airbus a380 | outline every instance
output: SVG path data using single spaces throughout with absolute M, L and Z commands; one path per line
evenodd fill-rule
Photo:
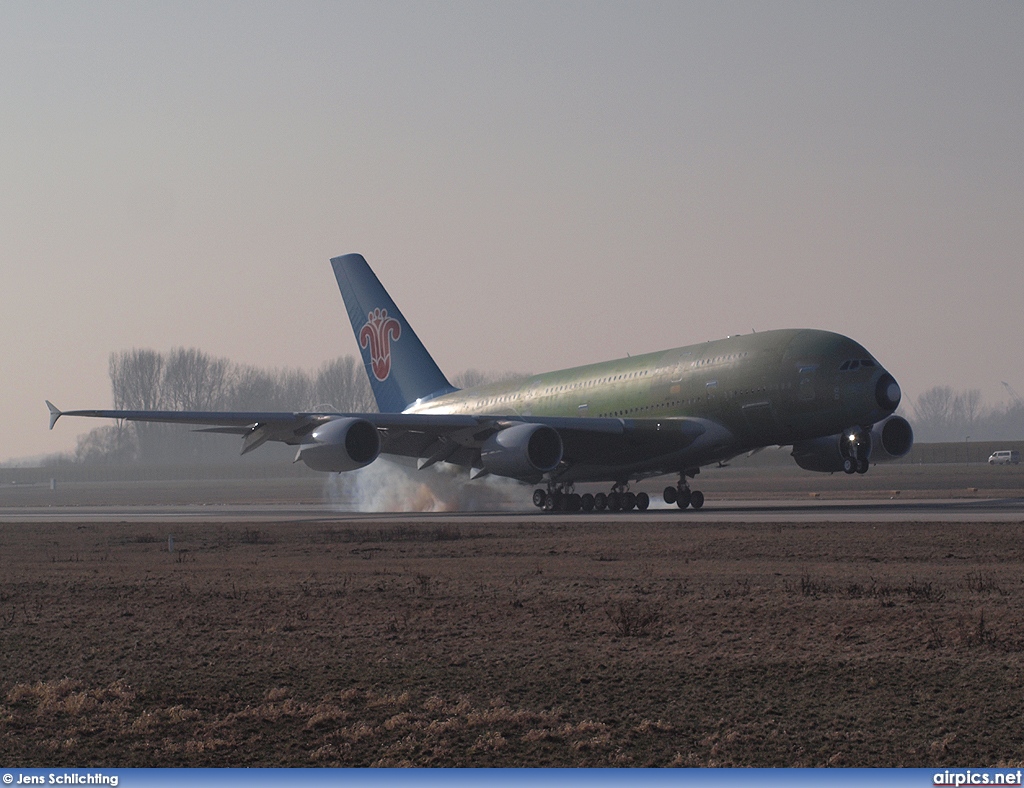
M 51 430 L 61 415 L 207 426 L 207 431 L 241 435 L 243 455 L 270 440 L 297 446 L 296 460 L 322 472 L 347 472 L 367 466 L 383 454 L 415 459 L 422 470 L 441 461 L 468 468 L 470 480 L 490 474 L 537 486 L 532 502 L 544 510 L 585 511 L 648 509 L 650 496 L 629 491 L 630 482 L 672 474 L 679 480 L 663 489 L 666 503 L 701 509 L 705 496 L 689 484 L 702 468 L 772 445 L 789 446 L 799 467 L 820 472 L 866 473 L 871 463 L 903 457 L 914 444 L 910 423 L 894 413 L 902 395 L 897 381 L 859 343 L 837 333 L 808 329 L 771 330 L 460 390 L 451 385 L 361 255 L 351 254 L 331 259 L 380 413 L 82 410 L 62 412 L 48 401 Z M 610 492 L 576 494 L 575 483 L 610 482 Z

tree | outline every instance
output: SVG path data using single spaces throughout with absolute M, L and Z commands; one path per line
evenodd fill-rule
M 313 388 L 315 402 L 310 404 L 313 409 L 333 410 L 343 412 L 373 412 L 377 410 L 367 377 L 361 364 L 357 364 L 356 359 L 351 356 L 342 356 L 323 364 L 317 372 Z
M 943 440 L 950 431 L 953 416 L 955 395 L 952 388 L 948 386 L 936 386 L 919 395 L 913 407 L 915 417 L 914 428 L 919 440 Z
M 76 462 L 88 464 L 112 464 L 123 465 L 131 462 L 137 457 L 137 445 L 134 431 L 122 423 L 112 426 L 105 426 L 94 429 L 78 438 L 74 457 Z
M 181 410 L 216 410 L 225 407 L 230 386 L 231 363 L 227 359 L 215 358 L 204 352 L 193 348 L 174 348 L 169 354 L 163 369 L 162 390 L 162 399 L 168 409 Z
M 152 350 L 139 349 L 111 353 L 109 360 L 109 374 L 111 381 L 115 409 L 144 410 L 159 409 L 163 406 L 162 395 L 163 366 L 164 362 L 162 355 Z

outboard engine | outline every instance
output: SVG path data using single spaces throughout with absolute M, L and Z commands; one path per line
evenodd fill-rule
M 375 426 L 365 419 L 351 418 L 338 418 L 329 421 L 314 429 L 310 436 L 314 442 L 301 445 L 296 460 L 302 461 L 313 470 L 325 472 L 340 472 L 354 470 L 364 467 L 374 461 L 380 453 L 381 445 L 379 434 Z

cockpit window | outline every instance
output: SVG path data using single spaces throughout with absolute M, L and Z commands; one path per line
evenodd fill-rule
M 875 366 L 875 362 L 870 359 L 863 359 L 862 361 L 861 359 L 861 364 L 866 367 L 873 367 Z
M 850 370 L 854 370 L 857 369 L 860 363 L 859 360 L 852 360 L 850 363 Z

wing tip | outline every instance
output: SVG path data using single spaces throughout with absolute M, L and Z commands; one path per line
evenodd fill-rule
M 55 424 L 62 414 L 62 412 L 48 400 L 45 400 L 50 415 L 49 420 L 49 429 L 52 430 Z

